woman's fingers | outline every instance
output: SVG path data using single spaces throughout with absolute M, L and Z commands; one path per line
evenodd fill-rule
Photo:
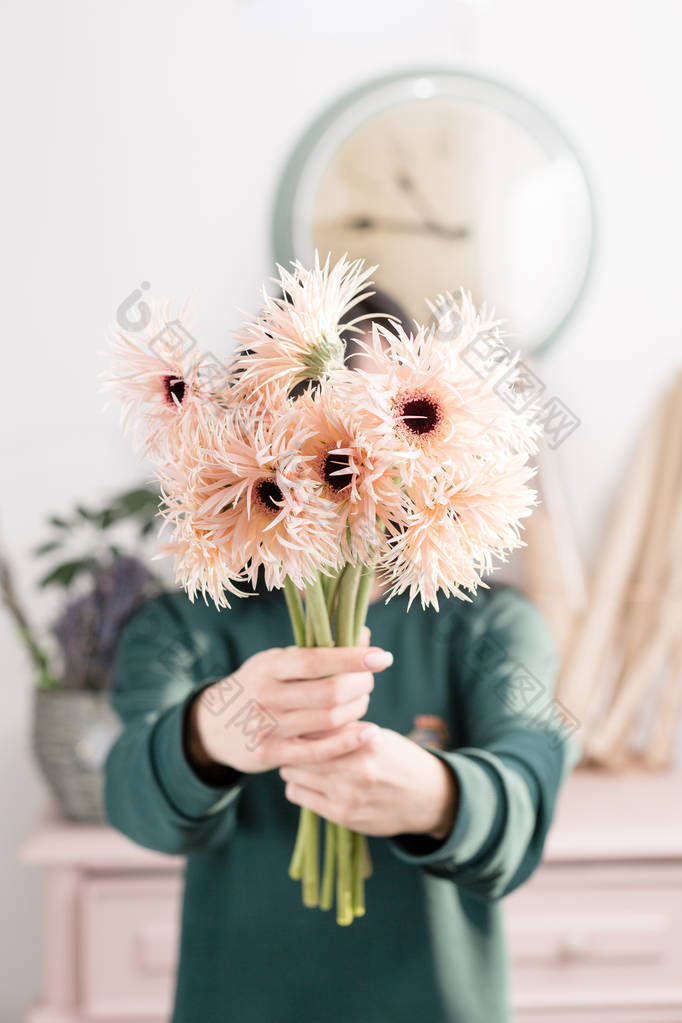
M 370 647 L 370 631 L 366 627 L 361 630 L 358 646 L 333 648 L 274 648 L 255 655 L 248 661 L 254 674 L 256 699 L 276 720 L 276 726 L 252 754 L 262 771 L 286 764 L 315 764 L 338 758 L 357 749 L 377 732 L 377 726 L 358 720 L 366 713 L 374 683 L 373 673 L 388 668 L 393 661 L 393 654 L 378 647 Z
M 330 815 L 330 805 L 329 801 L 325 795 L 319 791 L 308 788 L 295 783 L 288 782 L 285 786 L 285 795 L 288 801 L 299 806 L 303 806 L 316 813 L 321 817 L 327 819 Z
M 317 763 L 345 755 L 357 749 L 376 734 L 379 726 L 369 723 L 360 722 L 352 724 L 318 738 L 312 739 L 305 738 L 281 739 L 272 738 L 267 741 L 267 758 L 278 764 L 292 764 Z
M 334 761 L 313 765 L 308 764 L 295 766 L 289 765 L 283 765 L 279 770 L 279 774 L 284 781 L 304 786 L 326 794 L 329 783 L 329 776 L 336 770 Z
M 330 709 L 357 699 L 361 696 L 370 693 L 374 687 L 374 679 L 372 673 L 366 672 L 337 675 L 321 680 L 291 682 L 285 683 L 273 683 L 268 695 L 268 704 L 275 713 L 293 711 L 301 709 Z
M 329 731 L 339 728 L 362 717 L 367 710 L 369 703 L 369 695 L 365 693 L 355 699 L 329 707 L 314 709 L 293 710 L 278 716 L 277 730 L 283 738 L 292 738 L 318 732 Z
M 280 681 L 322 678 L 332 675 L 369 671 L 381 671 L 393 664 L 393 654 L 378 647 L 351 647 L 309 648 L 288 647 L 280 650 L 271 650 L 267 652 L 267 662 L 265 666 L 273 678 Z

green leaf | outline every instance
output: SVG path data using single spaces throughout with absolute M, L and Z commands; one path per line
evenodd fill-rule
M 61 548 L 62 544 L 61 540 L 53 540 L 40 545 L 33 550 L 33 554 L 36 556 L 44 555 Z
M 67 521 L 62 518 L 55 516 L 50 516 L 48 520 L 50 524 L 57 528 L 64 529 L 71 529 L 71 524 Z
M 87 558 L 62 563 L 53 569 L 39 581 L 39 586 L 42 588 L 55 583 L 58 583 L 65 587 L 70 585 L 77 576 L 91 567 L 92 563 L 91 559 Z
M 79 516 L 89 522 L 97 522 L 101 516 L 101 513 L 92 511 L 81 505 L 77 505 L 76 510 Z
M 50 673 L 46 668 L 39 672 L 38 684 L 40 688 L 50 690 L 55 690 L 60 688 L 60 685 L 56 677 Z
M 124 507 L 129 514 L 134 515 L 148 509 L 157 507 L 159 499 L 159 494 L 149 488 L 137 488 L 119 496 L 117 503 Z
M 125 517 L 125 513 L 121 509 L 111 508 L 107 508 L 100 513 L 98 524 L 100 528 L 104 530 L 107 529 L 121 519 Z

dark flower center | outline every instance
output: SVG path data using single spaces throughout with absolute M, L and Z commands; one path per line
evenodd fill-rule
M 408 397 L 401 402 L 399 410 L 400 418 L 406 430 L 415 435 L 420 436 L 427 435 L 435 431 L 442 421 L 442 412 L 440 404 L 434 399 L 427 395 L 418 395 L 412 397 Z
M 185 394 L 185 382 L 180 378 L 166 374 L 163 379 L 165 398 L 167 403 L 174 407 L 182 404 Z
M 262 479 L 256 485 L 256 499 L 263 509 L 270 512 L 279 512 L 281 509 L 281 504 L 283 500 L 283 495 L 281 490 L 277 484 L 271 479 Z
M 325 455 L 323 466 L 323 475 L 326 483 L 336 492 L 340 492 L 350 485 L 352 473 L 350 469 L 350 460 L 348 455 L 332 450 Z

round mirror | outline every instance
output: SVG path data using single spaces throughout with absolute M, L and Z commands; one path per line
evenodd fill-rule
M 442 70 L 398 74 L 369 83 L 338 100 L 312 125 L 290 156 L 277 193 L 273 225 L 275 259 L 285 265 L 294 257 L 309 265 L 316 247 L 322 258 L 359 257 L 378 266 L 375 283 L 403 305 L 410 316 L 424 322 L 431 318 L 426 301 L 463 286 L 471 291 L 475 302 L 493 306 L 523 352 L 537 354 L 555 340 L 578 301 L 589 271 L 594 231 L 593 203 L 585 172 L 576 154 L 552 120 L 529 100 L 499 83 L 466 73 Z

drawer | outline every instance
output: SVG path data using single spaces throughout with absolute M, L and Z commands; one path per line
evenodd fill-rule
M 506 901 L 506 919 L 511 961 L 514 1003 L 523 1013 L 523 1019 L 549 1019 L 548 1010 L 580 1009 L 602 1013 L 594 1018 L 612 1019 L 608 1013 L 648 1007 L 660 1013 L 662 1018 L 682 1019 L 682 867 L 666 863 L 653 866 L 612 864 L 573 866 L 554 864 L 543 865 L 526 885 L 513 892 Z M 650 1018 L 645 1014 L 640 1017 L 644 1023 Z
M 172 1008 L 178 941 L 182 880 L 177 874 L 126 877 L 100 876 L 87 879 L 82 886 L 80 908 L 81 940 L 79 944 L 81 996 L 86 1014 L 95 1018 L 167 1019 Z

